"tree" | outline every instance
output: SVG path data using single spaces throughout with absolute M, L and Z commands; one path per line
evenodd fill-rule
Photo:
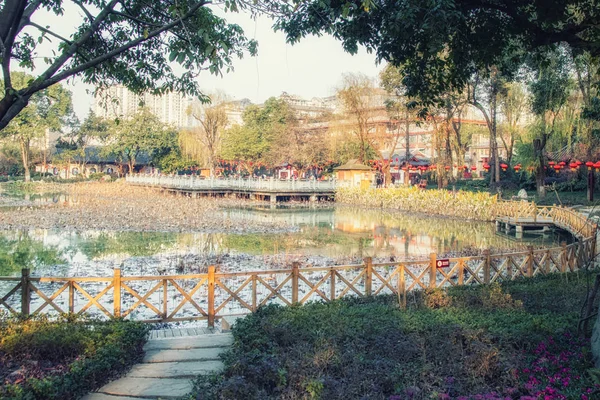
M 173 138 L 172 130 L 168 127 L 161 123 L 159 119 L 146 108 L 141 108 L 138 112 L 128 119 L 121 121 L 116 121 L 110 129 L 110 133 L 107 140 L 108 144 L 103 150 L 103 154 L 110 154 L 114 155 L 121 160 L 127 163 L 128 169 L 128 173 L 133 173 L 137 158 L 143 153 L 150 157 L 154 152 L 169 146 Z
M 296 123 L 295 114 L 284 99 L 269 98 L 263 106 L 251 105 L 246 108 L 242 116 L 243 122 L 242 126 L 235 125 L 224 133 L 221 156 L 229 160 L 236 160 L 242 162 L 247 170 L 250 170 L 250 163 L 263 162 L 269 165 L 293 161 L 288 159 L 289 153 L 282 152 L 278 144 L 284 143 L 291 137 L 293 127 Z
M 95 115 L 90 109 L 88 115 L 82 124 L 73 129 L 66 135 L 62 137 L 57 141 L 56 146 L 57 150 L 61 149 L 61 151 L 54 160 L 61 160 L 68 165 L 72 162 L 76 161 L 81 172 L 85 174 L 88 154 L 86 150 L 92 143 L 103 144 L 108 137 L 110 124 L 109 121 Z
M 461 91 L 476 70 L 485 70 L 501 64 L 507 56 L 516 61 L 532 50 L 552 44 L 566 43 L 572 48 L 588 52 L 594 57 L 600 56 L 600 30 L 598 0 L 555 0 L 550 8 L 546 2 L 535 0 L 511 1 L 479 0 L 446 0 L 426 2 L 419 0 L 363 0 L 331 1 L 309 0 L 283 3 L 275 24 L 276 29 L 285 31 L 289 42 L 294 43 L 311 34 L 316 35 L 326 32 L 340 40 L 346 52 L 357 53 L 360 44 L 375 53 L 378 59 L 403 67 L 405 75 L 403 80 L 408 96 L 421 96 L 421 105 L 428 107 L 439 101 L 440 94 L 450 89 Z
M 558 115 L 568 99 L 572 84 L 569 67 L 569 58 L 564 47 L 541 52 L 532 60 L 535 76 L 529 85 L 529 89 L 532 94 L 531 109 L 538 119 L 537 123 L 534 128 L 537 134 L 533 140 L 533 155 L 534 161 L 532 165 L 535 169 L 537 193 L 541 197 L 545 197 L 545 169 L 546 159 L 544 151 L 549 139 L 555 131 Z
M 520 137 L 521 131 L 521 126 L 524 122 L 524 118 L 528 110 L 529 100 L 525 89 L 521 83 L 517 82 L 512 82 L 505 85 L 504 90 L 501 91 L 499 99 L 500 110 L 504 118 L 499 136 L 507 153 L 507 160 L 510 165 L 514 151 L 515 141 Z
M 193 130 L 195 134 L 204 145 L 207 157 L 207 163 L 210 170 L 210 175 L 214 176 L 217 163 L 217 155 L 220 148 L 222 133 L 228 123 L 227 112 L 227 97 L 222 93 L 216 93 L 210 96 L 211 101 L 209 105 L 198 102 L 192 105 L 190 112 L 192 116 L 201 126 Z
M 371 79 L 363 74 L 344 74 L 342 81 L 342 85 L 337 92 L 337 96 L 344 109 L 345 114 L 345 118 L 351 121 L 351 132 L 355 137 L 359 146 L 359 162 L 364 163 L 366 160 L 367 149 L 373 145 L 372 129 L 373 131 L 372 121 L 374 108 L 376 107 L 376 89 Z
M 2 129 L 25 108 L 35 94 L 69 77 L 80 76 L 83 81 L 98 87 L 118 82 L 137 93 L 148 91 L 159 93 L 175 90 L 196 96 L 203 96 L 195 79 L 200 71 L 207 70 L 215 76 L 231 69 L 233 56 L 242 57 L 246 51 L 256 53 L 256 42 L 246 39 L 240 27 L 214 15 L 207 0 L 163 0 L 152 2 L 141 0 L 69 0 L 43 1 L 5 0 L 0 8 L 0 60 L 4 82 L 4 90 L 0 103 L 0 129 Z M 14 60 L 21 68 L 34 69 L 39 45 L 45 41 L 53 44 L 52 55 L 44 57 L 45 70 L 24 86 L 15 85 L 11 79 Z M 77 9 L 81 17 L 72 33 L 66 36 L 59 34 L 55 28 L 43 24 L 44 12 L 61 16 L 66 8 Z M 243 0 L 225 0 L 225 8 L 230 12 L 247 6 L 259 7 Z M 177 62 L 184 72 L 178 74 L 170 62 Z
M 47 132 L 51 130 L 57 131 L 61 129 L 69 117 L 73 114 L 71 97 L 71 93 L 60 85 L 56 84 L 36 93 L 30 97 L 28 104 L 18 116 L 4 129 L 0 131 L 0 137 L 10 137 L 19 143 L 24 171 L 25 181 L 30 181 L 31 150 L 32 142 L 37 139 L 43 140 Z M 25 87 L 35 78 L 24 73 L 16 72 L 11 77 L 12 85 L 17 88 Z

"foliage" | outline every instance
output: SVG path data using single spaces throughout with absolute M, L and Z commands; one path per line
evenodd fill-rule
M 234 344 L 230 352 L 224 355 L 225 368 L 223 374 L 197 378 L 191 398 L 198 395 L 205 399 L 235 399 L 315 398 L 328 399 L 365 398 L 414 399 L 475 399 L 536 398 L 548 382 L 557 393 L 568 396 L 597 388 L 584 371 L 592 366 L 588 344 L 563 335 L 576 325 L 588 276 L 552 275 L 487 286 L 465 286 L 423 294 L 415 291 L 408 296 L 409 308 L 400 311 L 394 296 L 377 296 L 369 298 L 350 297 L 329 303 L 317 302 L 289 307 L 274 305 L 260 308 L 256 313 L 237 321 L 233 328 Z M 559 360 L 563 361 L 567 369 L 560 370 Z M 437 298 L 430 307 L 432 293 Z
M 281 153 L 282 148 L 277 145 L 290 139 L 296 120 L 293 110 L 285 100 L 273 98 L 269 98 L 262 107 L 251 105 L 246 108 L 242 116 L 244 122 L 243 126 L 234 126 L 224 133 L 221 156 L 229 160 L 239 160 L 246 163 L 261 161 L 270 165 L 292 161 L 285 158 Z
M 62 251 L 52 246 L 45 246 L 43 242 L 33 239 L 26 233 L 20 232 L 16 238 L 12 238 L 0 237 L 0 276 L 9 276 L 15 274 L 25 267 L 34 270 L 38 267 L 65 263 L 62 257 Z
M 0 397 L 8 399 L 75 399 L 102 385 L 124 371 L 139 359 L 149 329 L 142 323 L 121 320 L 103 321 L 80 319 L 69 316 L 63 316 L 54 321 L 42 316 L 23 320 L 17 317 L 3 317 L 0 321 L 0 355 L 3 384 L 0 388 Z M 10 366 L 16 369 L 20 368 L 17 375 L 4 375 L 10 371 Z
M 84 82 L 97 87 L 120 83 L 137 93 L 148 91 L 159 93 L 176 90 L 193 96 L 201 95 L 196 78 L 200 71 L 207 70 L 215 76 L 231 69 L 234 56 L 240 58 L 247 52 L 256 54 L 256 42 L 246 39 L 239 25 L 231 24 L 214 14 L 205 1 L 187 0 L 165 0 L 154 2 L 135 0 L 124 3 L 117 1 L 76 1 L 59 0 L 51 2 L 7 2 L 0 10 L 0 32 L 4 85 L 3 95 L 0 101 L 0 129 L 4 128 L 27 104 L 33 95 L 55 83 L 79 75 Z M 44 51 L 42 73 L 21 88 L 10 83 L 9 75 L 13 65 L 32 70 L 41 65 L 36 58 L 42 46 L 50 46 L 49 51 Z M 42 19 L 57 21 L 61 17 L 68 8 L 72 30 L 64 36 L 51 26 L 38 25 Z M 245 6 L 245 1 L 226 1 L 225 8 L 233 12 Z M 174 61 L 182 68 L 175 69 Z
M 484 70 L 503 64 L 507 58 L 517 62 L 530 50 L 550 44 L 564 42 L 581 51 L 587 50 L 597 57 L 600 51 L 597 23 L 598 11 L 595 0 L 558 0 L 549 8 L 543 3 L 533 0 L 499 3 L 491 1 L 472 2 L 467 0 L 422 2 L 418 0 L 394 1 L 390 0 L 346 1 L 328 2 L 313 0 L 312 1 L 284 3 L 282 13 L 277 16 L 276 28 L 286 33 L 288 41 L 294 43 L 309 35 L 328 33 L 340 40 L 346 52 L 357 53 L 360 44 L 375 53 L 378 59 L 387 61 L 404 70 L 403 83 L 409 96 L 419 96 L 423 105 L 430 106 L 441 98 L 440 94 L 449 90 L 462 90 L 475 70 Z
M 106 155 L 114 155 L 119 159 L 124 161 L 128 164 L 129 172 L 133 172 L 138 157 L 143 153 L 155 158 L 160 164 L 160 159 L 168 156 L 170 152 L 179 150 L 177 138 L 177 133 L 160 122 L 158 118 L 146 108 L 141 108 L 138 112 L 131 117 L 123 121 L 116 121 L 110 128 L 110 132 L 108 136 L 108 144 L 101 151 Z
M 20 145 L 21 161 L 24 169 L 26 182 L 30 180 L 31 146 L 33 140 L 44 136 L 47 130 L 59 131 L 73 114 L 71 93 L 60 85 L 56 84 L 37 92 L 29 98 L 27 106 L 22 109 L 18 117 L 13 118 L 10 124 L 0 131 L 0 138 L 9 137 Z M 11 84 L 17 89 L 23 89 L 35 78 L 22 72 L 15 72 L 10 77 Z M 0 115 L 2 108 L 0 105 Z
M 405 187 L 378 189 L 370 188 L 365 189 L 353 187 L 349 188 L 339 188 L 336 193 L 336 201 L 348 204 L 395 209 L 438 215 L 444 215 L 477 220 L 492 220 L 495 214 L 495 206 L 498 198 L 487 193 L 459 191 L 455 193 L 445 190 L 424 190 L 414 187 Z

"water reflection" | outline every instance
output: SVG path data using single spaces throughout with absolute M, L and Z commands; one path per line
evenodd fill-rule
M 249 220 L 291 223 L 298 229 L 294 232 L 253 234 L 133 232 L 75 231 L 34 229 L 25 231 L 0 231 L 0 275 L 17 275 L 22 267 L 32 268 L 34 275 L 107 275 L 114 267 L 124 264 L 128 269 L 127 274 L 152 274 L 177 271 L 182 260 L 197 267 L 236 255 L 248 255 L 234 260 L 238 269 L 261 267 L 248 261 L 253 257 L 257 259 L 282 255 L 283 260 L 301 256 L 321 257 L 331 259 L 372 256 L 394 259 L 426 256 L 431 253 L 445 254 L 473 249 L 491 249 L 519 248 L 529 244 L 548 246 L 564 239 L 555 232 L 550 235 L 533 235 L 516 242 L 513 238 L 496 234 L 494 224 L 474 222 L 342 207 L 332 208 L 281 208 L 275 209 L 251 208 L 225 209 L 221 211 L 227 215 L 233 224 Z M 194 272 L 193 268 L 182 269 Z

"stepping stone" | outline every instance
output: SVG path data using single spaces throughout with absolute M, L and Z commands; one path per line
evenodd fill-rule
M 159 349 L 182 349 L 203 348 L 226 347 L 230 346 L 233 342 L 233 338 L 232 335 L 220 334 L 214 335 L 206 335 L 194 337 L 177 338 L 167 339 L 149 340 L 144 347 L 144 350 L 149 351 Z
M 152 400 L 154 399 L 137 397 L 123 396 L 117 396 L 109 395 L 101 393 L 91 393 L 81 398 L 81 400 L 135 400 Z
M 191 362 L 169 362 L 142 364 L 135 365 L 128 374 L 127 377 L 136 378 L 192 378 L 198 375 L 202 375 L 222 370 L 224 364 L 220 361 L 193 361 Z
M 142 363 L 157 363 L 183 361 L 199 361 L 220 360 L 219 355 L 225 349 L 221 348 L 194 348 L 190 349 L 175 350 L 167 349 L 147 350 Z
M 149 378 L 133 378 L 125 377 L 109 383 L 100 389 L 101 393 L 116 396 L 127 396 L 139 398 L 149 397 L 150 398 L 178 398 L 187 394 L 192 391 L 192 381 L 189 379 L 179 379 L 167 378 L 163 379 Z

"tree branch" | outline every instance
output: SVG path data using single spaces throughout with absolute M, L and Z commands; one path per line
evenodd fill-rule
M 70 45 L 73 43 L 73 42 L 53 32 L 48 29 L 41 26 L 31 21 L 28 24 L 36 28 L 41 31 L 46 33 L 59 39 Z

